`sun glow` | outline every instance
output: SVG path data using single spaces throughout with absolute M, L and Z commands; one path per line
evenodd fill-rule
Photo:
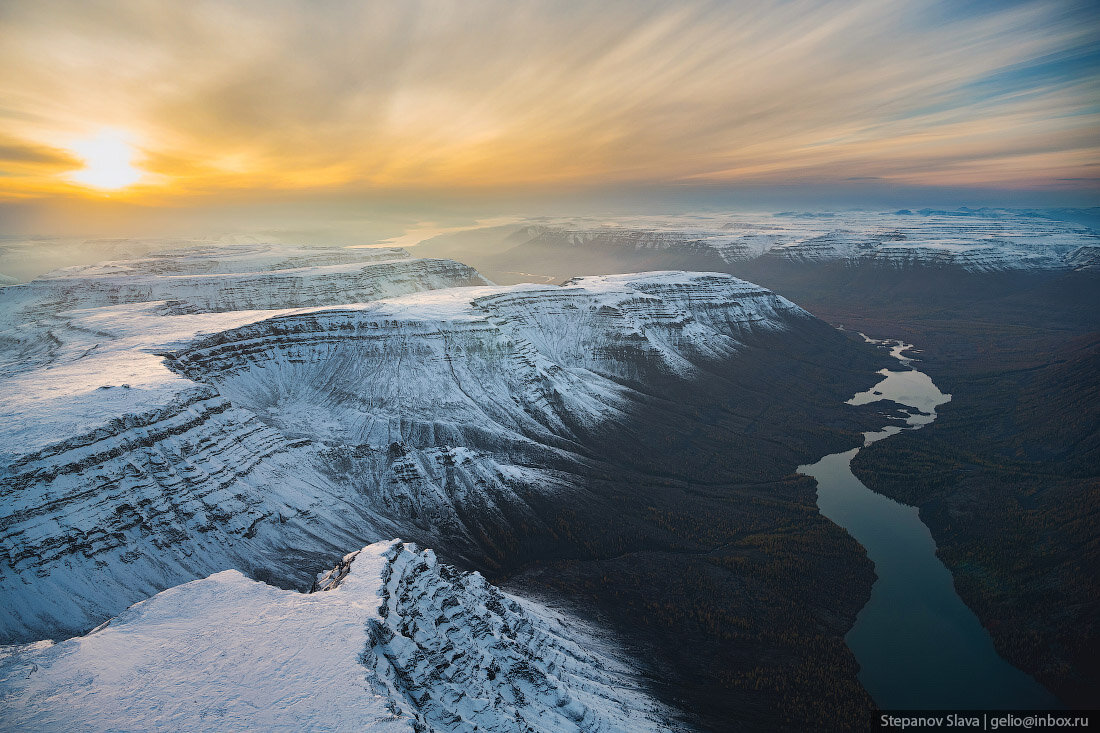
M 605 191 L 617 196 L 634 187 L 701 191 L 799 186 L 831 195 L 913 186 L 1040 190 L 1087 200 L 1100 187 L 1095 39 L 1100 20 L 1088 0 L 971 3 L 913 0 L 826 3 L 819 0 L 564 3 L 549 1 L 470 0 L 443 14 L 435 1 L 318 4 L 305 0 L 283 0 L 274 14 L 262 0 L 181 3 L 123 0 L 6 3 L 0 2 L 0 205 L 14 199 L 119 199 L 156 206 L 175 201 L 308 197 L 509 195 Z
M 129 135 L 122 131 L 106 129 L 100 132 L 94 137 L 75 141 L 68 146 L 83 161 L 85 167 L 68 175 L 71 181 L 91 187 L 108 190 L 117 190 L 138 182 L 144 173 L 132 165 L 135 153 L 129 142 Z

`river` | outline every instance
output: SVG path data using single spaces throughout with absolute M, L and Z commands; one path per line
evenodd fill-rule
M 956 593 L 950 573 L 937 556 L 935 542 L 915 509 L 869 490 L 850 471 L 850 462 L 860 448 L 826 456 L 813 465 L 799 466 L 799 472 L 814 477 L 818 483 L 817 505 L 822 514 L 842 527 L 865 548 L 877 574 L 870 598 L 845 639 L 860 665 L 859 679 L 879 707 L 888 710 L 915 709 L 1025 709 L 1060 707 L 1056 699 L 1035 680 L 999 657 L 988 633 Z M 887 399 L 910 408 L 906 419 L 879 431 L 864 433 L 865 446 L 903 431 L 920 428 L 936 419 L 936 408 L 952 399 L 941 392 L 927 375 L 908 367 L 902 371 L 881 370 L 882 382 L 847 401 L 854 406 Z M 891 352 L 906 368 L 912 361 L 903 354 L 913 347 L 897 341 L 874 341 L 864 336 L 870 342 L 892 347 Z

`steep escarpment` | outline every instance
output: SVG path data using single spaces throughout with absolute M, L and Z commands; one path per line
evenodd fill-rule
M 577 619 L 501 592 L 479 577 L 436 562 L 435 554 L 395 541 L 375 544 L 348 555 L 307 594 L 275 589 L 230 570 L 168 590 L 132 607 L 94 633 L 52 645 L 44 643 L 8 650 L 0 663 L 0 678 L 5 690 L 0 709 L 4 726 L 26 730 L 55 730 L 66 727 L 249 730 L 298 730 L 317 726 L 406 732 L 467 730 L 598 731 L 664 730 L 683 726 L 668 709 L 653 701 L 638 675 Z

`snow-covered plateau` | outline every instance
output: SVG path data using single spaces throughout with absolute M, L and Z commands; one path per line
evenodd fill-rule
M 363 543 L 398 536 L 428 543 L 447 537 L 450 556 L 460 556 L 487 524 L 538 524 L 527 499 L 566 490 L 572 479 L 561 467 L 587 465 L 582 434 L 623 419 L 645 390 L 684 381 L 749 349 L 755 337 L 816 320 L 788 300 L 730 275 L 674 272 L 582 278 L 560 286 L 493 286 L 467 267 L 447 260 L 415 260 L 400 252 L 365 249 L 287 251 L 251 246 L 216 253 L 193 250 L 66 271 L 0 290 L 4 322 L 0 417 L 0 635 L 6 643 L 80 633 L 161 590 L 230 568 L 289 587 L 306 587 L 316 569 Z M 225 310 L 229 302 L 252 310 Z
M 147 730 L 236 731 L 277 730 L 482 731 L 629 731 L 668 730 L 675 724 L 671 713 L 649 697 L 636 674 L 578 620 L 546 606 L 500 592 L 475 573 L 464 573 L 438 562 L 432 552 L 396 541 L 373 544 L 348 555 L 306 594 L 271 587 L 231 569 L 169 589 L 135 605 L 87 635 L 55 644 L 45 642 L 3 649 L 0 661 L 0 726 L 10 730 L 44 731 Z

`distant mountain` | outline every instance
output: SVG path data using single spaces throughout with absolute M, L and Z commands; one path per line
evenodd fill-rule
M 1098 246 L 1100 238 L 1072 212 L 1047 212 L 963 208 L 956 210 L 902 210 L 889 214 L 851 212 L 781 213 L 766 217 L 728 216 L 635 217 L 590 223 L 580 220 L 541 221 L 531 225 L 469 231 L 421 243 L 423 253 L 445 252 L 470 262 L 496 279 L 511 282 L 544 277 L 549 281 L 574 275 L 658 269 L 733 270 L 753 261 L 793 264 L 838 263 L 850 268 L 956 270 L 966 272 L 1065 270 L 1079 267 L 1074 254 Z M 478 241 L 477 248 L 464 250 L 461 244 Z

